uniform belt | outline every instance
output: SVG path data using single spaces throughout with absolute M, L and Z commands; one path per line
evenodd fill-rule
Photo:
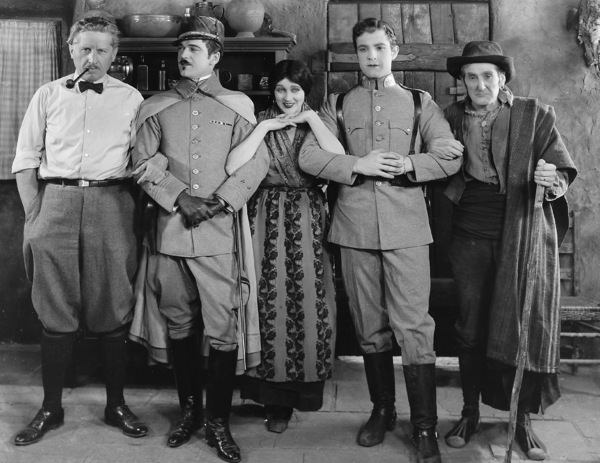
M 53 178 L 40 179 L 47 183 L 60 185 L 65 186 L 93 187 L 100 187 L 118 185 L 130 181 L 130 178 L 121 178 L 115 179 L 97 180 L 75 179 Z
M 388 183 L 392 186 L 399 187 L 414 187 L 423 186 L 418 183 L 413 182 L 409 180 L 406 174 L 396 176 L 392 179 L 381 177 L 374 177 L 368 176 L 358 175 L 355 181 L 352 186 L 357 186 L 363 183 L 368 179 L 370 180 Z

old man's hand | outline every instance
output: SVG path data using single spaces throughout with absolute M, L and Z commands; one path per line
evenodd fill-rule
M 190 195 L 184 191 L 177 197 L 177 204 L 181 213 L 184 217 L 187 227 L 197 227 L 200 223 L 213 217 L 224 210 L 225 208 L 224 204 L 215 197 L 204 198 L 202 197 L 195 197 Z
M 442 159 L 447 160 L 451 160 L 462 156 L 464 148 L 461 142 L 458 141 L 458 140 L 446 138 L 436 138 L 429 143 L 428 148 L 428 152 Z
M 558 179 L 557 174 L 556 165 L 547 162 L 542 159 L 540 159 L 537 164 L 534 173 L 534 180 L 536 184 L 546 187 L 551 187 L 558 183 Z

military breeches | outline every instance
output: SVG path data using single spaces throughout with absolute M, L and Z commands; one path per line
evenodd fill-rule
M 340 248 L 344 283 L 349 300 L 349 306 L 360 347 L 364 353 L 386 352 L 392 349 L 393 334 L 401 348 L 403 365 L 435 363 L 433 340 L 435 324 L 428 312 L 430 285 L 429 250 L 427 245 L 410 248 L 385 251 L 375 250 L 364 250 L 344 247 Z
M 225 254 L 213 256 L 188 258 L 158 254 L 157 259 L 156 276 L 153 283 L 153 290 L 158 296 L 159 311 L 166 317 L 169 337 L 173 339 L 181 339 L 203 330 L 214 350 L 231 351 L 237 347 L 237 312 L 240 305 L 240 295 L 238 287 L 237 267 L 234 254 Z M 247 288 L 243 285 L 243 300 L 247 299 Z

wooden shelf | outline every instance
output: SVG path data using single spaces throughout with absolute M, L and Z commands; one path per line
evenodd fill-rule
M 225 37 L 225 53 L 234 52 L 260 53 L 285 51 L 283 52 L 289 52 L 294 45 L 294 41 L 288 37 L 277 37 L 268 36 L 264 37 L 245 38 L 231 37 Z M 122 37 L 120 40 L 119 53 L 134 52 L 175 52 L 176 48 L 174 44 L 176 37 L 155 38 L 137 37 Z

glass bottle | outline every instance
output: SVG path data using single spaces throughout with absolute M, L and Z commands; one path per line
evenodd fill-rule
M 137 89 L 141 91 L 147 91 L 149 87 L 148 82 L 148 65 L 146 65 L 144 59 L 144 55 L 140 55 L 140 63 L 137 67 L 136 75 Z
M 158 73 L 158 90 L 163 91 L 161 90 L 166 90 L 166 72 L 167 70 L 165 60 L 161 60 L 161 61 Z

